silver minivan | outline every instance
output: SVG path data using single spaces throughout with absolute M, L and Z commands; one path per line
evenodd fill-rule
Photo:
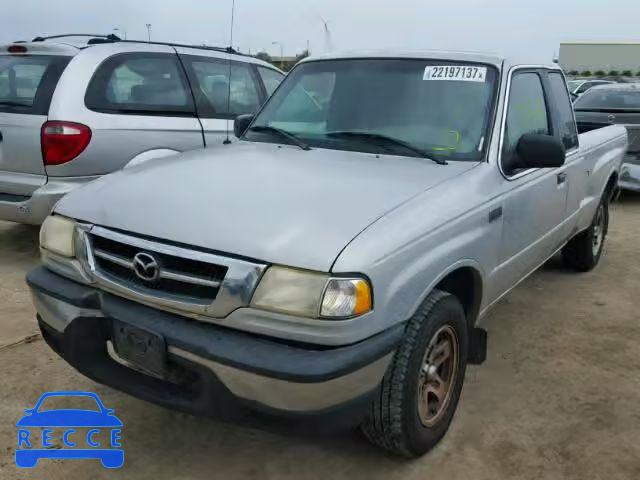
M 222 48 L 188 46 L 155 42 L 123 41 L 114 36 L 92 38 L 81 44 L 64 41 L 65 35 L 0 46 L 0 220 L 34 224 L 40 224 L 58 200 L 71 190 L 102 175 L 152 159 L 224 142 L 229 137 L 226 133 L 236 115 L 256 112 L 281 81 L 284 74 L 266 62 Z

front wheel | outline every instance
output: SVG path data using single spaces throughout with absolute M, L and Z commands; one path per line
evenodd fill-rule
M 609 220 L 608 202 L 605 194 L 597 209 L 591 226 L 586 230 L 577 235 L 563 248 L 562 252 L 563 260 L 566 266 L 580 272 L 587 272 L 593 270 L 597 265 L 601 259 L 608 230 Z
M 372 442 L 394 453 L 409 457 L 418 457 L 432 449 L 446 433 L 455 412 L 461 393 L 467 363 L 468 341 L 468 331 L 465 315 L 461 304 L 453 295 L 440 291 L 433 291 L 408 323 L 405 339 L 398 349 L 382 383 L 379 394 L 373 402 L 367 418 L 361 428 L 367 438 Z

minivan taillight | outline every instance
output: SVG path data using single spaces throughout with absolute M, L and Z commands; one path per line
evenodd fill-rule
M 66 163 L 74 159 L 84 151 L 90 142 L 92 134 L 91 129 L 85 125 L 71 122 L 59 121 L 48 121 L 43 124 L 41 131 L 41 142 L 43 159 L 45 165 L 58 165 Z

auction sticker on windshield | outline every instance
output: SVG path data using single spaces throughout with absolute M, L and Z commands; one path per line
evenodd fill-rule
M 467 66 L 426 66 L 423 79 L 430 81 L 459 81 L 482 82 L 486 82 L 487 71 L 487 67 Z

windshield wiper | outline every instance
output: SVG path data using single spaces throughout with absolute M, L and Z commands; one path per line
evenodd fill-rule
M 359 138 L 363 140 L 370 140 L 385 145 L 400 146 L 416 154 L 421 158 L 427 159 L 441 165 L 447 165 L 446 161 L 432 157 L 428 153 L 409 143 L 399 139 L 382 134 L 370 132 L 354 131 L 336 131 L 332 132 L 328 132 L 325 136 L 340 138 Z
M 302 149 L 306 151 L 311 150 L 311 147 L 302 141 L 297 137 L 291 133 L 285 130 L 275 127 L 268 125 L 255 125 L 249 128 L 250 131 L 263 132 L 274 132 L 287 139 Z
M 12 101 L 4 101 L 0 100 L 0 106 L 19 107 L 31 107 L 31 105 L 27 103 L 24 103 Z
M 640 113 L 640 108 L 630 108 L 610 107 L 592 108 L 586 107 L 584 108 L 576 108 L 575 111 L 578 112 L 585 112 L 606 113 Z

